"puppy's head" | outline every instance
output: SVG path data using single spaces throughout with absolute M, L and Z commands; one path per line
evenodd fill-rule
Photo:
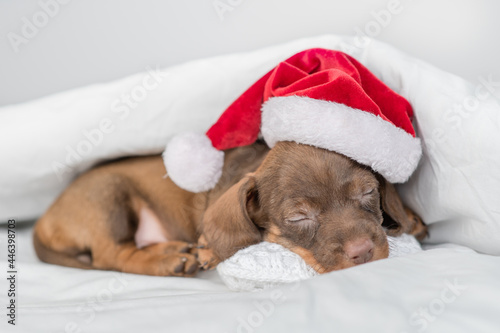
M 240 249 L 263 240 L 280 244 L 298 254 L 311 266 L 320 273 L 344 268 L 388 257 L 388 247 L 386 234 L 395 235 L 409 231 L 409 222 L 401 202 L 393 186 L 369 169 L 337 153 L 310 146 L 288 142 L 280 142 L 271 150 L 262 164 L 254 174 L 248 175 L 232 187 L 207 210 L 203 225 L 203 233 L 217 260 L 224 260 Z

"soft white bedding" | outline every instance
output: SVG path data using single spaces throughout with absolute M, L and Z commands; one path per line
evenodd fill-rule
M 500 178 L 497 173 L 500 168 L 500 108 L 498 100 L 489 84 L 475 85 L 423 63 L 379 42 L 360 43 L 351 37 L 320 36 L 249 53 L 202 60 L 155 73 L 150 70 L 109 84 L 90 86 L 27 103 L 5 107 L 0 110 L 0 154 L 5 162 L 0 163 L 0 217 L 4 223 L 8 218 L 27 219 L 37 217 L 76 174 L 102 159 L 127 155 L 161 152 L 170 137 L 185 130 L 205 131 L 230 102 L 279 61 L 302 49 L 313 47 L 336 48 L 352 54 L 391 87 L 408 99 L 414 105 L 418 134 L 424 145 L 424 157 L 413 178 L 399 189 L 405 201 L 431 225 L 431 242 L 439 245 L 433 249 L 403 257 L 385 260 L 313 278 L 296 284 L 256 293 L 235 293 L 228 290 L 214 271 L 193 279 L 151 277 L 95 271 L 84 271 L 43 264 L 36 259 L 31 244 L 31 228 L 18 223 L 17 254 L 18 272 L 17 327 L 7 324 L 6 310 L 0 325 L 1 331 L 26 332 L 133 332 L 142 331 L 199 332 L 499 332 L 500 328 L 500 258 L 492 255 L 500 255 Z M 139 86 L 147 90 L 147 96 L 134 106 L 125 107 L 124 94 L 131 94 Z M 7 272 L 6 227 L 0 228 L 0 265 Z M 7 304 L 7 279 L 0 279 L 0 304 Z M 97 128 L 103 135 L 90 139 Z M 86 154 L 84 141 L 92 142 Z M 77 156 L 70 152 L 79 148 L 82 152 Z M 62 169 L 55 162 L 66 165 Z
M 86 271 L 38 263 L 31 245 L 31 227 L 18 230 L 19 304 L 17 326 L 7 325 L 5 314 L 0 324 L 1 332 L 160 332 L 398 332 L 498 332 L 500 328 L 500 258 L 476 253 L 464 247 L 448 245 L 407 256 L 383 260 L 265 291 L 253 293 L 248 292 L 236 293 L 228 290 L 214 271 L 202 274 L 197 278 L 152 277 L 103 271 Z M 5 267 L 5 229 L 1 228 L 0 235 L 2 241 L 1 266 Z M 6 284 L 4 278 L 0 284 L 2 308 L 6 301 Z

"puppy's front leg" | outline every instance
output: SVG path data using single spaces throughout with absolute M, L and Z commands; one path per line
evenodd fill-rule
M 93 261 L 93 267 L 100 269 L 104 269 L 115 270 L 130 273 L 151 275 L 158 276 L 194 276 L 198 269 L 198 262 L 196 256 L 195 249 L 187 243 L 183 242 L 174 241 L 170 242 L 160 243 L 138 249 L 134 241 L 121 244 L 108 244 L 107 249 L 103 249 L 105 252 L 97 251 L 94 253 L 105 253 L 105 255 L 97 255 Z

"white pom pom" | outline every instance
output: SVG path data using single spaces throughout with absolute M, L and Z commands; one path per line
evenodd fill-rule
M 278 244 L 266 242 L 261 242 L 238 251 L 238 252 L 228 259 L 218 264 L 217 270 L 221 278 L 228 288 L 234 291 L 252 291 L 270 288 L 285 283 L 289 283 L 307 279 L 317 275 L 316 271 L 307 265 L 300 256 Z
M 163 154 L 163 158 L 167 171 L 168 176 L 180 187 L 188 191 L 195 192 L 202 192 L 212 189 L 217 183 L 221 177 L 224 160 L 224 152 L 214 148 L 210 140 L 206 135 L 195 133 L 184 133 L 173 138 L 168 144 Z

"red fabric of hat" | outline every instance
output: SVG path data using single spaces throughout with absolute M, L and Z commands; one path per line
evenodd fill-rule
M 356 60 L 350 56 L 339 51 L 316 48 L 306 50 L 298 53 L 281 63 L 260 79 L 231 104 L 207 133 L 215 148 L 222 150 L 251 144 L 256 140 L 260 130 L 261 120 L 260 112 L 263 103 L 272 97 L 302 96 L 339 103 L 374 114 L 415 136 L 411 120 L 413 113 L 411 106 L 404 98 L 393 91 Z

